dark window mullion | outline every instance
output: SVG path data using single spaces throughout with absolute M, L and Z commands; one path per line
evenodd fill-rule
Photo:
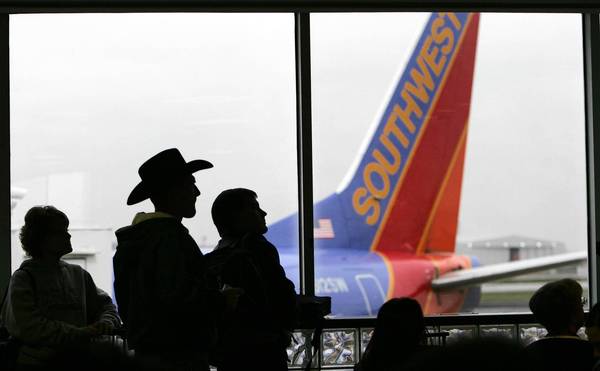
M 599 13 L 584 13 L 583 18 L 584 79 L 585 96 L 586 134 L 587 178 L 588 222 L 588 255 L 589 289 L 591 304 L 598 302 L 598 284 L 597 255 L 600 251 L 598 246 L 597 231 L 599 231 L 600 199 L 600 183 L 595 178 L 595 174 L 600 174 L 600 24 Z
M 314 295 L 314 259 L 313 194 L 312 159 L 311 85 L 310 50 L 310 15 L 306 13 L 295 13 L 295 36 L 296 70 L 297 128 L 297 145 L 299 209 L 298 213 L 299 229 L 299 258 L 300 292 L 307 295 Z
M 2 198 L 0 201 L 0 293 L 4 294 L 11 272 L 11 208 L 10 185 L 10 140 L 9 67 L 9 14 L 1 14 L 0 17 L 0 163 L 0 194 Z

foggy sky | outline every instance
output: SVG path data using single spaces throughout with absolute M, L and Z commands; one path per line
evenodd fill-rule
M 294 35 L 293 14 L 79 14 L 75 15 L 19 15 L 10 17 L 11 85 L 11 160 L 12 184 L 29 190 L 13 213 L 13 226 L 19 226 L 27 209 L 33 205 L 51 203 L 67 212 L 73 226 L 119 227 L 129 223 L 136 211 L 150 211 L 149 202 L 131 208 L 124 204 L 128 194 L 139 180 L 137 169 L 144 160 L 162 149 L 178 146 L 186 159 L 204 158 L 214 163 L 216 168 L 196 173 L 201 194 L 195 219 L 184 221 L 200 244 L 215 244 L 218 236 L 210 220 L 210 204 L 222 189 L 241 186 L 256 190 L 270 223 L 297 210 L 295 115 Z M 482 14 L 480 27 L 459 222 L 459 241 L 517 235 L 565 242 L 571 251 L 587 248 L 583 71 L 580 15 Z M 375 14 L 316 14 L 311 16 L 315 201 L 333 193 L 344 176 L 397 75 L 403 67 L 429 15 L 425 14 Z

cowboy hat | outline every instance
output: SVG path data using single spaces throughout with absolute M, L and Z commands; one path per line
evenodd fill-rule
M 187 175 L 190 175 L 200 170 L 211 168 L 214 166 L 209 162 L 204 160 L 194 160 L 187 163 L 177 148 L 172 148 L 163 151 L 150 158 L 139 167 L 138 174 L 142 180 L 134 188 L 131 192 L 127 200 L 127 205 L 132 205 L 148 199 L 151 195 L 155 191 L 167 188 Z

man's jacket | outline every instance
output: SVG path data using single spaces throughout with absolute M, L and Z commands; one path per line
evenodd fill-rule
M 226 333 L 222 333 L 223 341 L 229 343 L 239 341 L 242 346 L 249 341 L 269 343 L 282 346 L 287 345 L 286 333 L 293 330 L 296 317 L 296 295 L 294 284 L 286 277 L 285 272 L 280 263 L 278 252 L 275 247 L 261 235 L 247 235 L 238 240 L 221 240 L 215 251 L 207 255 L 209 262 L 213 271 L 215 267 L 221 284 L 243 289 L 244 293 L 240 298 L 236 310 L 227 316 Z
M 130 348 L 148 351 L 191 350 L 206 349 L 214 343 L 216 335 L 215 319 L 222 311 L 224 301 L 216 286 L 207 279 L 204 266 L 205 258 L 185 227 L 176 219 L 160 213 L 137 215 L 132 225 L 116 231 L 118 246 L 113 260 L 115 281 L 114 286 L 118 309 L 126 327 Z

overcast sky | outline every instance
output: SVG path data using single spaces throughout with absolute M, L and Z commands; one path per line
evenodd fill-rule
M 29 206 L 50 203 L 66 211 L 74 225 L 117 228 L 129 223 L 136 211 L 150 210 L 149 202 L 132 207 L 124 205 L 128 194 L 138 181 L 137 169 L 144 160 L 163 149 L 177 146 L 188 160 L 203 158 L 215 163 L 215 168 L 196 174 L 201 193 L 196 218 L 185 222 L 199 243 L 214 244 L 218 238 L 210 219 L 209 206 L 222 189 L 240 186 L 255 189 L 271 223 L 297 209 L 295 132 L 294 22 L 292 14 L 113 14 L 109 15 L 19 15 L 10 17 L 12 183 L 29 191 L 13 213 L 13 225 L 19 226 Z M 482 14 L 480 25 L 459 224 L 459 241 L 516 235 L 562 241 L 572 250 L 586 249 L 586 208 L 583 75 L 580 15 L 544 15 Z M 397 75 L 403 67 L 429 15 L 425 14 L 317 14 L 312 16 L 312 47 L 315 200 L 333 193 L 344 176 Z

